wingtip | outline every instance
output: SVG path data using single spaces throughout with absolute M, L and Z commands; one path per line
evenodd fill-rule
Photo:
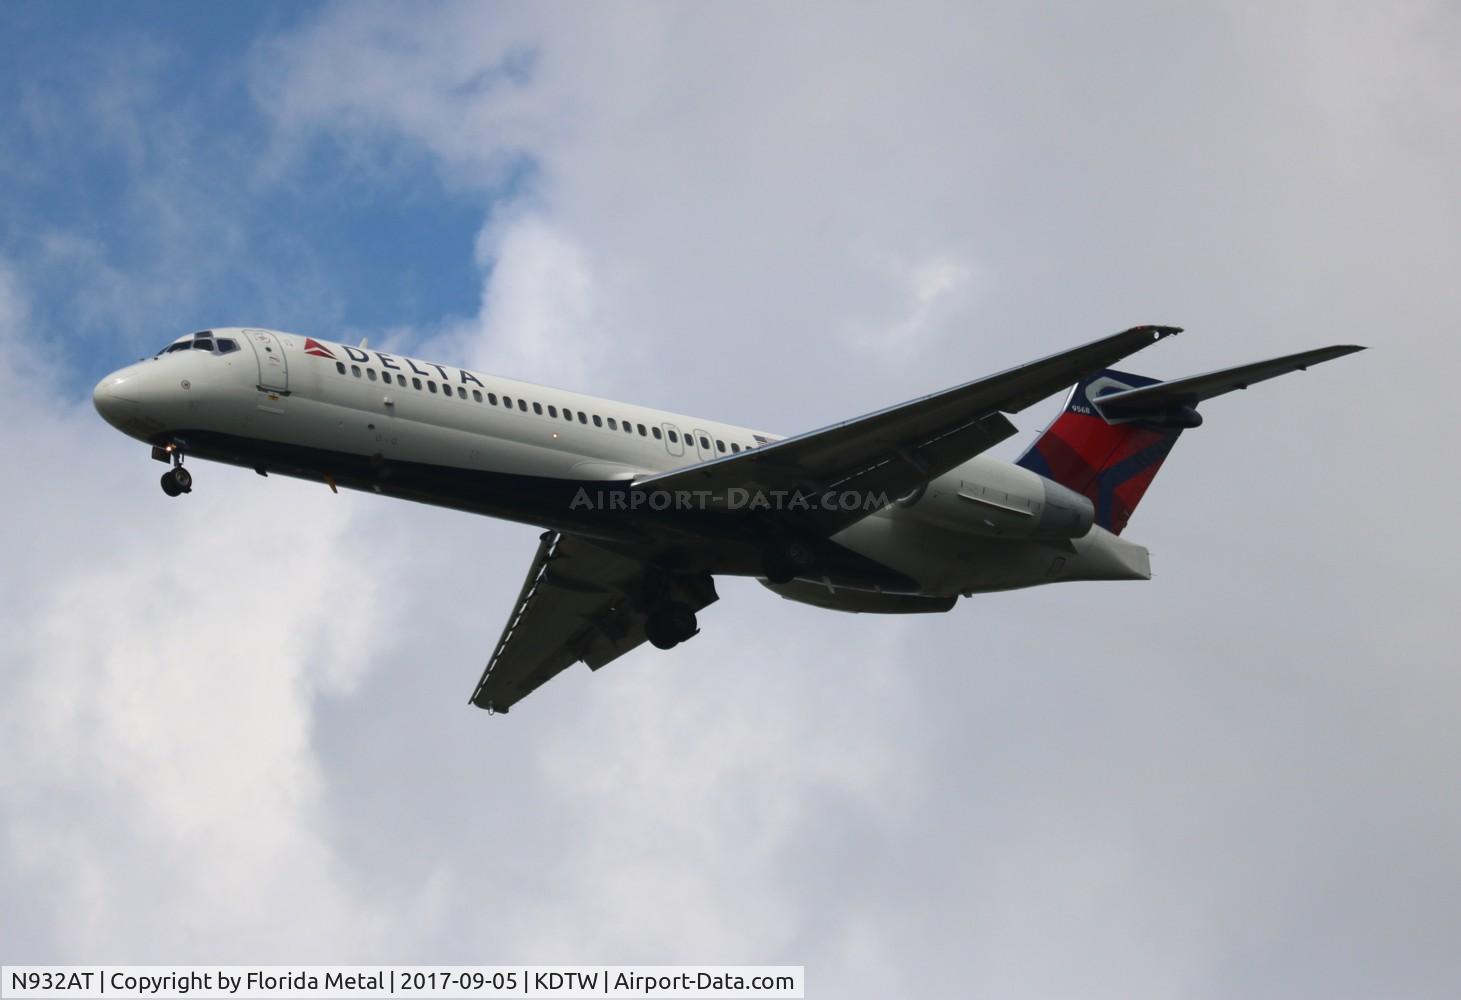
M 1183 328 L 1179 327 L 1153 324 L 1148 324 L 1135 329 L 1152 333 L 1154 340 L 1160 339 L 1178 334 L 1183 332 Z

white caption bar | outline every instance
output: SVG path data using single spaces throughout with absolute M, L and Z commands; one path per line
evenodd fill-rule
M 513 997 L 562 998 L 803 998 L 804 966 L 22 966 L 0 966 L 0 998 L 113 998 L 117 1000 L 169 1000 L 210 997 L 321 1000 L 328 998 L 428 998 L 488 1000 Z

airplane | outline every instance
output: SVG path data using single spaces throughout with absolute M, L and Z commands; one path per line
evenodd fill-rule
M 1123 358 L 1182 331 L 1176 326 L 1144 325 L 857 418 L 788 437 L 373 350 L 269 329 L 217 328 L 181 336 L 153 356 L 105 376 L 93 390 L 94 407 L 111 426 L 150 445 L 152 458 L 168 464 L 160 486 L 172 498 L 194 489 L 188 456 L 326 484 L 530 524 L 545 529 L 517 600 L 469 702 L 499 714 L 577 661 L 596 670 L 646 642 L 666 651 L 698 634 L 700 613 L 717 599 L 715 576 L 753 577 L 784 599 L 848 613 L 946 613 L 963 596 L 1068 581 L 1151 579 L 1149 552 L 1121 534 L 1179 435 L 1201 424 L 1200 402 L 1364 349 L 1354 345 L 1330 346 L 1192 377 L 1163 381 L 1110 368 Z M 1064 408 L 1019 458 L 1011 464 L 983 453 L 1017 432 L 1008 416 L 1070 386 Z

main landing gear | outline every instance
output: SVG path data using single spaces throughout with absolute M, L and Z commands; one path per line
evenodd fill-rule
M 153 457 L 159 461 L 172 461 L 172 467 L 161 476 L 160 484 L 164 493 L 170 497 L 175 497 L 192 491 L 192 476 L 183 466 L 183 455 L 181 450 L 171 444 L 164 447 L 160 446 L 153 449 Z
M 658 608 L 648 616 L 645 626 L 645 635 L 656 648 L 667 650 L 697 634 L 699 630 L 695 613 L 690 606 L 678 601 L 671 601 Z

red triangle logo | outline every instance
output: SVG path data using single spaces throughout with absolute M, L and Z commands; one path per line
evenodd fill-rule
M 306 338 L 304 348 L 305 354 L 333 359 L 334 355 L 324 346 L 311 338 Z

